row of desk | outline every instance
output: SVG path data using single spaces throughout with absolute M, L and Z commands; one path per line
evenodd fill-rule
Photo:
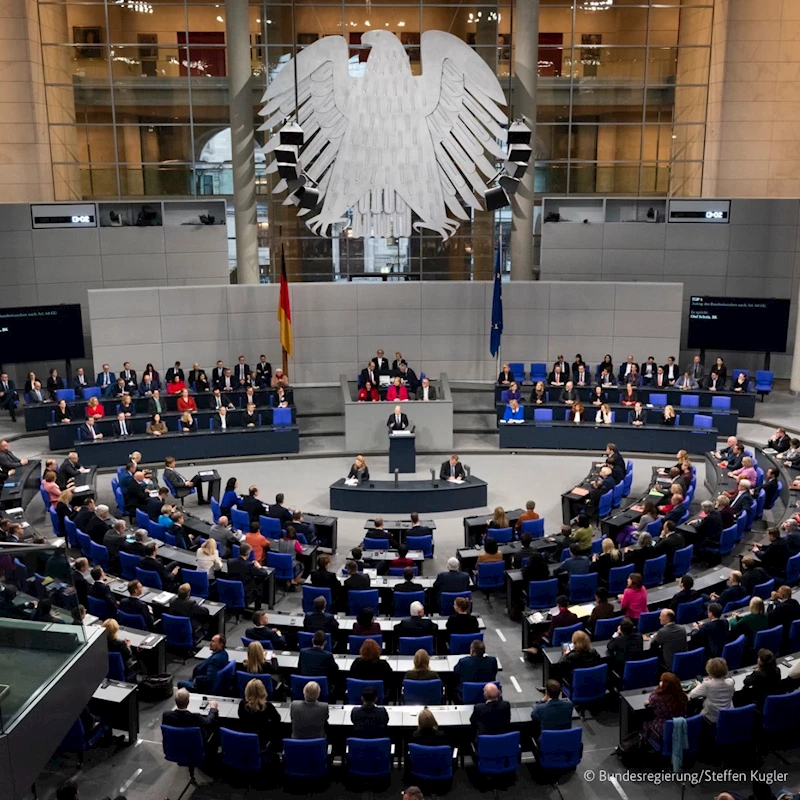
M 438 475 L 432 480 L 371 481 L 349 486 L 342 477 L 329 487 L 330 509 L 359 513 L 390 514 L 418 512 L 423 513 L 438 513 L 486 506 L 488 501 L 488 486 L 486 482 L 470 475 L 460 483 L 439 480 Z
M 682 405 L 683 398 L 689 395 L 698 397 L 700 408 L 710 408 L 714 397 L 730 397 L 732 409 L 738 412 L 740 418 L 751 418 L 755 416 L 756 392 L 711 391 L 702 389 L 694 390 L 685 390 L 647 386 L 635 387 L 637 399 L 646 405 L 650 402 L 650 394 L 667 395 L 666 403 L 677 407 Z M 585 404 L 591 404 L 596 383 L 589 386 L 575 386 L 581 401 Z M 564 387 L 545 384 L 549 402 L 557 401 Z M 623 390 L 616 386 L 603 387 L 610 399 L 621 395 Z M 519 384 L 524 402 L 529 396 L 534 384 Z M 497 385 L 495 389 L 495 402 L 501 402 L 502 391 L 508 388 Z
M 48 401 L 40 404 L 27 404 L 24 408 L 26 431 L 46 430 L 53 421 L 54 402 Z M 189 393 L 194 399 L 199 409 L 210 410 L 214 404 L 213 392 Z M 255 400 L 257 407 L 274 406 L 272 397 L 276 394 L 274 390 L 256 390 Z M 163 408 L 168 412 L 176 412 L 179 395 L 169 395 L 162 389 L 160 398 Z M 246 392 L 241 389 L 223 393 L 236 408 L 241 408 L 245 402 Z M 137 414 L 149 414 L 149 397 L 134 397 L 131 402 Z M 67 402 L 70 408 L 75 410 L 76 419 L 85 417 L 85 411 L 88 401 L 81 399 Z M 102 404 L 115 408 L 120 398 L 101 396 L 98 401 Z M 285 397 L 290 406 L 294 404 L 293 389 L 285 389 Z

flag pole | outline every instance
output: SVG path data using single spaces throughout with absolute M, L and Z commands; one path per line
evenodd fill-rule
M 502 222 L 500 222 L 499 231 L 499 240 L 498 244 L 499 252 L 499 269 L 501 281 L 502 281 L 503 250 L 502 243 L 503 243 L 502 236 Z M 496 357 L 496 367 L 495 372 L 499 375 L 500 371 L 502 340 L 501 338 Z

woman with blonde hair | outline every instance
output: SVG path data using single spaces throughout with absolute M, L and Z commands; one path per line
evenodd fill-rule
M 180 432 L 187 433 L 195 432 L 197 428 L 195 420 L 190 411 L 185 411 L 180 418 L 179 423 Z
M 623 557 L 621 552 L 617 549 L 613 539 L 607 537 L 602 540 L 601 549 L 601 554 L 595 554 L 592 558 L 591 570 L 598 573 L 599 580 L 602 584 L 607 585 L 611 568 L 623 565 Z
M 277 674 L 277 662 L 274 656 L 274 652 L 271 649 L 268 656 L 261 641 L 251 641 L 248 646 L 245 660 L 237 665 L 237 671 L 244 672 L 255 675 L 264 674 Z
M 547 400 L 547 396 L 545 386 L 543 381 L 538 381 L 533 388 L 530 398 L 530 403 L 538 405 L 545 403 Z
M 72 503 L 73 499 L 73 490 L 68 488 L 60 493 L 54 505 L 59 522 L 61 530 L 65 531 L 64 519 L 68 517 L 71 519 L 73 515 Z
M 668 404 L 664 408 L 662 413 L 662 417 L 660 423 L 666 426 L 675 426 L 677 421 L 676 418 L 676 414 L 673 406 Z
M 572 406 L 568 414 L 568 421 L 576 423 L 582 423 L 585 419 L 585 408 L 583 403 L 578 399 Z
M 281 718 L 279 713 L 268 699 L 268 695 L 264 684 L 259 678 L 253 678 L 246 684 L 243 698 L 240 702 L 238 709 L 238 716 L 244 732 L 258 735 L 260 746 L 262 750 L 275 743 L 280 741 Z
M 359 454 L 356 457 L 354 462 L 351 467 L 348 475 L 348 479 L 356 479 L 361 483 L 369 482 L 369 470 L 364 456 Z
M 733 678 L 729 677 L 727 662 L 722 658 L 710 658 L 705 665 L 707 676 L 703 681 L 698 681 L 696 687 L 689 692 L 688 697 L 690 701 L 697 698 L 703 698 L 703 707 L 701 713 L 705 722 L 711 724 L 716 724 L 720 710 L 732 708 L 735 689 Z
M 575 669 L 587 668 L 599 665 L 602 660 L 597 652 L 591 645 L 591 639 L 585 631 L 577 631 L 572 634 L 571 643 L 571 649 L 565 652 L 558 663 L 558 679 L 564 682 L 571 683 L 572 676 Z
M 768 627 L 768 616 L 765 612 L 765 605 L 763 599 L 757 596 L 753 596 L 750 600 L 748 608 L 748 613 L 744 614 L 737 612 L 730 620 L 731 641 L 736 638 L 743 633 L 747 644 L 752 647 L 756 633 Z
M 488 529 L 501 529 L 510 527 L 506 514 L 503 507 L 497 506 L 494 510 L 492 518 L 488 522 Z
M 439 679 L 438 673 L 430 669 L 430 656 L 423 648 L 416 651 L 413 660 L 413 669 L 406 672 L 405 677 L 406 680 L 417 680 L 422 681 Z
M 109 653 L 119 653 L 122 658 L 126 675 L 137 670 L 138 665 L 132 653 L 130 640 L 118 638 L 120 627 L 117 621 L 111 617 L 102 622 L 101 627 L 105 628 L 107 645 Z
M 595 423 L 606 424 L 611 424 L 613 421 L 612 412 L 609 403 L 603 403 L 597 411 L 595 418 Z
M 198 570 L 204 570 L 208 573 L 209 578 L 213 577 L 214 571 L 222 569 L 222 561 L 219 555 L 216 539 L 208 538 L 198 550 L 196 555 L 197 567 Z
M 412 743 L 421 745 L 436 746 L 446 744 L 446 736 L 445 732 L 439 729 L 437 721 L 433 713 L 426 707 L 417 715 L 418 726 L 411 734 Z

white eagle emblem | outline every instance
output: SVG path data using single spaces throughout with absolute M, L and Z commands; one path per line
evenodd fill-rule
M 408 55 L 398 38 L 389 31 L 371 31 L 362 35 L 362 42 L 371 46 L 363 79 L 348 75 L 349 45 L 342 36 L 326 36 L 297 54 L 298 110 L 295 106 L 294 64 L 287 63 L 265 91 L 261 115 L 267 119 L 260 129 L 274 132 L 264 149 L 269 154 L 279 146 L 279 126 L 295 112 L 305 138 L 298 162 L 321 196 L 307 225 L 316 234 L 330 236 L 336 223 L 347 223 L 351 208 L 354 237 L 406 237 L 412 235 L 412 214 L 416 215 L 413 230 L 430 229 L 448 239 L 469 216 L 462 204 L 481 211 L 480 202 L 498 172 L 496 161 L 505 158 L 507 115 L 500 109 L 507 102 L 494 72 L 464 41 L 442 31 L 426 31 L 421 38 L 421 76 L 412 75 Z M 275 187 L 276 194 L 287 190 L 287 182 L 282 179 Z M 273 158 L 266 171 L 275 172 L 278 166 Z

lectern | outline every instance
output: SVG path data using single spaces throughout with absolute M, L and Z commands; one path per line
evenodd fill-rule
M 414 473 L 416 470 L 415 434 L 407 431 L 389 431 L 389 472 L 393 474 L 396 468 L 401 473 Z

